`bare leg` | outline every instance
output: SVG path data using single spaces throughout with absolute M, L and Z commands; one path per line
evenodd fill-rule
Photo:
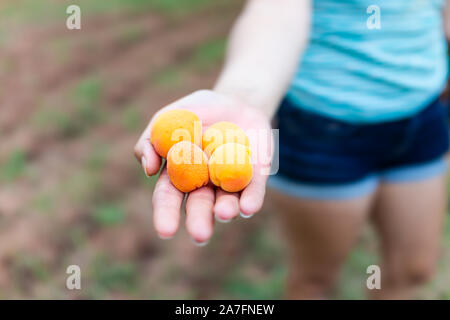
M 399 299 L 410 298 L 414 288 L 428 280 L 433 274 L 439 254 L 443 225 L 443 221 L 446 205 L 446 181 L 445 176 L 439 176 L 428 180 L 410 183 L 382 183 L 379 188 L 373 215 L 374 222 L 381 237 L 381 245 L 383 261 L 381 268 L 381 290 L 373 290 L 374 297 L 384 299 Z
M 334 286 L 341 266 L 356 240 L 369 212 L 372 196 L 367 196 L 349 201 L 323 201 L 294 198 L 272 191 L 271 195 L 275 201 L 286 233 L 290 249 L 289 274 L 287 284 L 287 299 L 320 299 L 327 298 Z

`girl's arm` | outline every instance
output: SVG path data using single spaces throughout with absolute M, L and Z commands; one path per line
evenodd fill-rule
M 235 97 L 248 104 L 262 109 L 267 116 L 271 117 L 274 113 L 290 82 L 295 72 L 308 39 L 310 18 L 310 0 L 250 0 L 234 26 L 230 36 L 225 66 L 215 86 L 214 91 Z
M 444 25 L 444 29 L 446 37 L 448 42 L 450 42 L 450 0 L 447 0 L 446 3 L 443 14 Z
M 174 102 L 158 111 L 161 112 L 175 108 L 184 108 L 195 112 L 206 126 L 219 121 L 232 121 L 246 131 L 251 129 L 270 133 L 269 119 L 273 115 L 297 68 L 302 52 L 306 46 L 309 27 L 310 0 L 249 0 L 243 12 L 236 23 L 230 36 L 225 66 L 217 82 L 213 91 L 201 90 Z M 256 136 L 248 136 L 256 160 L 254 164 L 253 177 L 249 185 L 240 193 L 229 193 L 215 189 L 210 185 L 198 189 L 188 195 L 186 201 L 186 228 L 195 241 L 205 243 L 213 234 L 213 224 L 212 213 L 221 220 L 230 220 L 240 213 L 248 217 L 260 210 L 263 202 L 270 159 L 264 163 L 256 154 L 271 155 L 270 144 L 258 143 Z M 180 220 L 180 212 L 185 195 L 172 186 L 167 175 L 167 169 L 163 169 L 156 184 L 153 194 L 153 214 L 154 226 L 159 235 L 164 238 L 172 237 L 178 228 Z M 152 121 L 151 119 L 135 146 L 135 155 L 148 176 L 157 173 L 161 165 L 161 159 L 153 148 L 149 140 Z

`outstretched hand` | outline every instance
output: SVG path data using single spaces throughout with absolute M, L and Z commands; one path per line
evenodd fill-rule
M 250 217 L 261 209 L 264 199 L 267 176 L 269 171 L 271 151 L 271 144 L 259 141 L 261 134 L 254 134 L 249 136 L 254 172 L 252 180 L 244 190 L 238 193 L 228 193 L 210 184 L 188 193 L 185 206 L 186 212 L 186 229 L 197 244 L 205 244 L 213 234 L 214 214 L 217 220 L 224 222 L 229 221 L 240 213 L 245 217 Z M 230 121 L 240 126 L 243 130 L 266 134 L 270 140 L 270 125 L 268 117 L 259 110 L 234 99 L 208 90 L 201 90 L 187 96 L 163 108 L 154 115 L 135 146 L 135 155 L 148 176 L 157 174 L 161 166 L 161 158 L 152 147 L 150 140 L 150 132 L 153 120 L 162 112 L 172 109 L 187 109 L 197 114 L 202 122 L 203 130 L 207 129 L 210 125 L 220 121 Z M 180 215 L 184 194 L 172 185 L 167 174 L 167 169 L 163 168 L 154 190 L 152 199 L 153 207 L 153 224 L 160 238 L 171 238 L 177 231 L 180 219 Z M 263 160 L 257 154 L 268 155 L 269 162 Z

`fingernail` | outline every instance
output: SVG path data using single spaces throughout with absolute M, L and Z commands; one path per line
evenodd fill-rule
M 173 238 L 175 236 L 163 236 L 158 234 L 159 238 L 163 240 L 169 240 Z
M 241 212 L 240 211 L 240 216 L 243 218 L 248 219 L 252 217 L 253 215 L 254 214 L 246 215 Z
M 149 177 L 148 173 L 147 172 L 147 164 L 146 160 L 144 156 L 142 156 L 141 159 L 141 164 L 146 176 Z
M 216 214 L 215 213 L 215 218 L 218 222 L 223 223 L 228 223 L 233 219 L 222 219 Z
M 206 246 L 209 242 L 209 240 L 207 240 L 203 242 L 199 242 L 192 238 L 191 239 L 194 245 L 199 246 L 197 247 L 202 247 Z

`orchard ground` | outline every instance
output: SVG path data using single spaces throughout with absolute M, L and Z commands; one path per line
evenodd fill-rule
M 208 246 L 200 248 L 193 245 L 182 227 L 174 239 L 165 242 L 156 237 L 151 224 L 151 193 L 156 178 L 146 178 L 133 156 L 133 146 L 147 121 L 158 108 L 197 89 L 211 87 L 222 62 L 227 33 L 242 4 L 240 0 L 160 0 L 104 1 L 9 0 L 0 2 L 0 299 L 27 298 L 103 298 L 194 299 L 198 298 L 249 299 L 282 298 L 286 268 L 286 254 L 276 217 L 276 211 L 268 197 L 263 211 L 249 220 L 239 219 L 228 224 L 216 224 L 216 232 Z M 371 230 L 367 228 L 344 268 L 337 298 L 364 298 L 367 266 L 377 263 L 377 243 Z M 418 298 L 450 298 L 450 251 L 445 249 L 437 276 Z M 82 8 L 82 30 L 66 30 L 66 6 L 76 3 Z M 82 290 L 71 290 L 65 288 L 66 267 L 73 264 L 81 266 Z M 445 248 L 450 246 L 450 224 L 446 224 Z

